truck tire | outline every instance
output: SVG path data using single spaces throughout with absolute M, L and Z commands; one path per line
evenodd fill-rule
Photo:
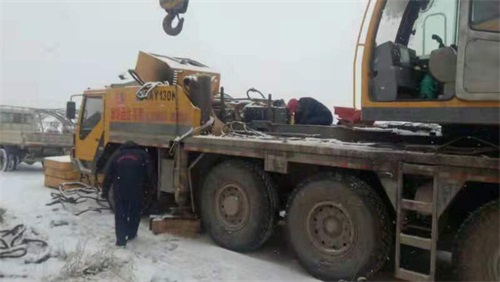
M 454 273 L 458 281 L 500 281 L 500 262 L 499 229 L 500 212 L 499 201 L 495 200 L 484 205 L 471 214 L 465 221 L 460 228 L 455 239 L 453 251 L 453 261 Z
M 310 178 L 298 186 L 289 199 L 286 215 L 286 229 L 290 244 L 301 265 L 312 275 L 322 280 L 355 280 L 359 277 L 368 278 L 377 272 L 391 256 L 393 237 L 393 226 L 386 207 L 381 198 L 367 184 L 355 177 L 329 173 L 325 173 Z
M 2 170 L 5 171 L 15 171 L 17 168 L 18 163 L 19 165 L 20 158 L 18 154 L 18 149 L 13 147 L 8 147 L 1 149 L 5 152 L 2 152 L 2 157 L 5 158 L 6 162 L 6 167 Z
M 240 252 L 249 252 L 257 249 L 269 239 L 275 226 L 278 207 L 278 197 L 269 175 L 257 166 L 247 162 L 235 160 L 220 163 L 210 171 L 204 181 L 201 193 L 200 203 L 202 220 L 204 227 L 215 242 L 225 248 Z
M 1 148 L 0 149 L 0 171 L 4 171 L 2 172 L 8 171 L 9 164 L 9 160 L 8 155 L 5 149 Z
M 16 161 L 15 166 L 15 168 L 16 170 L 21 162 L 21 157 L 18 155 L 16 155 L 15 160 Z
M 20 161 L 19 156 L 15 154 L 9 154 L 8 158 L 9 160 L 9 166 L 8 170 L 10 171 L 14 171 L 17 170 L 18 165 Z

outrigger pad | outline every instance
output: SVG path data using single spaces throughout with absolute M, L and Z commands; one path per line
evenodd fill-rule
M 162 234 L 166 233 L 183 237 L 191 238 L 195 238 L 199 236 L 201 232 L 201 223 L 199 219 L 192 217 L 186 217 L 176 216 L 169 214 L 163 215 L 154 215 L 150 216 L 150 221 L 149 228 L 154 235 Z

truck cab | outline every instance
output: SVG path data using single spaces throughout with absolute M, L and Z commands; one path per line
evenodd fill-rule
M 74 142 L 73 160 L 80 172 L 90 175 L 102 172 L 109 156 L 118 146 L 128 140 L 133 140 L 142 146 L 153 147 L 160 145 L 168 147 L 175 137 L 183 134 L 193 127 L 199 126 L 201 121 L 199 114 L 200 110 L 193 106 L 187 85 L 190 79 L 201 74 L 211 76 L 212 95 L 218 92 L 220 80 L 220 75 L 208 67 L 194 60 L 187 58 L 178 58 L 143 52 L 139 52 L 136 68 L 129 72 L 135 80 L 125 83 L 112 84 L 102 89 L 91 89 L 83 92 L 80 113 L 76 123 Z M 75 119 L 76 103 L 71 101 L 67 105 L 68 118 Z M 140 97 L 139 93 L 145 93 L 145 97 Z

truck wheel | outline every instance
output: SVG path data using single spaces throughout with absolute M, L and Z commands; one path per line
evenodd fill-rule
M 8 171 L 9 162 L 8 155 L 5 149 L 0 149 L 0 171 L 4 171 L 2 172 Z
M 464 281 L 500 281 L 500 249 L 498 236 L 500 215 L 499 201 L 495 200 L 484 205 L 469 216 L 462 225 L 458 231 L 453 250 L 453 261 L 454 271 L 457 280 Z
M 257 166 L 243 161 L 232 160 L 221 163 L 211 170 L 205 178 L 201 193 L 201 214 L 204 227 L 216 243 L 228 249 L 240 252 L 254 251 L 267 241 L 271 235 L 275 225 L 278 206 L 278 196 L 269 176 Z
M 9 162 L 9 169 L 10 171 L 14 171 L 17 170 L 17 167 L 20 161 L 19 156 L 15 154 L 9 154 L 9 158 L 8 156 Z
M 15 159 L 14 161 L 13 155 L 9 154 L 7 156 L 7 171 L 13 171 L 14 169 L 15 163 Z
M 318 175 L 307 180 L 296 189 L 289 200 L 286 216 L 286 230 L 293 250 L 304 268 L 314 276 L 322 280 L 354 280 L 359 277 L 368 278 L 377 272 L 391 256 L 393 233 L 393 227 L 387 209 L 380 197 L 364 182 L 354 177 L 338 175 L 329 173 Z

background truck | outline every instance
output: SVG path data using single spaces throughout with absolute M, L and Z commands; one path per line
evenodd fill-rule
M 42 161 L 45 156 L 56 156 L 70 153 L 73 145 L 73 123 L 65 117 L 64 110 L 44 109 L 40 109 L 0 105 L 0 171 L 6 171 L 15 170 L 20 162 L 31 164 L 38 161 Z
M 500 169 L 498 136 L 500 92 L 498 82 L 500 53 L 498 1 L 395 1 L 369 1 L 364 19 L 371 10 L 369 25 L 359 34 L 366 34 L 365 42 L 357 44 L 363 51 L 360 95 L 353 94 L 353 109 L 338 108 L 339 117 L 350 124 L 339 126 L 311 126 L 291 125 L 284 104 L 270 97 L 237 99 L 227 96 L 222 89 L 214 96 L 214 73 L 207 67 L 196 67 L 198 73 L 178 78 L 191 67 L 189 60 L 182 63 L 183 69 L 173 67 L 165 57 L 149 54 L 152 65 L 138 63 L 134 72 L 138 85 L 85 91 L 75 135 L 74 161 L 81 171 L 96 177 L 103 169 L 110 155 L 126 140 L 133 140 L 148 151 L 154 161 L 157 186 L 154 194 L 162 207 L 170 208 L 176 215 L 188 218 L 199 216 L 205 229 L 217 244 L 234 251 L 247 252 L 256 250 L 268 240 L 279 221 L 284 220 L 290 244 L 301 265 L 314 276 L 326 280 L 351 280 L 361 277 L 370 277 L 388 263 L 392 264 L 395 276 L 407 280 L 435 280 L 437 251 L 452 252 L 455 280 L 496 281 L 500 279 L 499 215 Z M 377 120 L 440 123 L 443 129 L 441 134 L 412 134 L 396 129 L 368 126 L 358 120 L 371 121 Z M 73 118 L 74 103 L 69 102 L 67 115 Z

